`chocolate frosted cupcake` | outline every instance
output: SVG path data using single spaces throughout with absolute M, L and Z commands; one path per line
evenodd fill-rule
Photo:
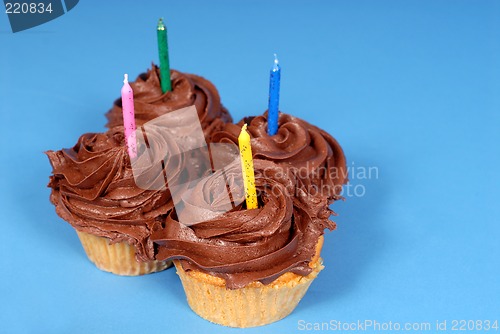
M 136 186 L 122 132 L 115 129 L 104 133 L 90 133 L 82 135 L 73 148 L 46 152 L 54 171 L 48 186 L 52 188 L 50 199 L 55 206 L 57 214 L 72 225 L 76 230 L 89 259 L 100 269 L 122 275 L 140 275 L 162 270 L 168 267 L 169 263 L 165 261 L 154 261 L 155 248 L 150 236 L 153 231 L 161 229 L 164 217 L 173 207 L 170 194 L 167 190 L 145 190 Z M 153 180 L 157 177 L 152 170 L 149 180 Z M 154 140 L 157 144 L 161 145 L 161 140 Z
M 311 194 L 320 193 L 326 196 L 330 202 L 339 199 L 343 184 L 347 183 L 347 172 L 345 156 L 342 149 L 336 140 L 326 132 L 296 117 L 283 113 L 279 114 L 277 135 L 271 136 L 267 134 L 267 112 L 261 116 L 245 118 L 236 124 L 226 124 L 224 129 L 213 134 L 212 141 L 222 143 L 238 143 L 238 136 L 244 123 L 248 123 L 247 130 L 250 134 L 252 150 L 254 158 L 272 161 L 289 170 L 293 176 L 297 187 Z
M 139 75 L 135 82 L 130 82 L 134 95 L 135 117 L 137 127 L 157 117 L 176 110 L 193 105 L 196 107 L 198 114 L 205 136 L 209 140 L 212 132 L 222 129 L 225 122 L 232 122 L 232 119 L 226 108 L 222 106 L 218 92 L 214 85 L 209 81 L 197 75 L 184 73 L 175 70 L 171 70 L 172 91 L 162 93 L 159 76 L 159 68 L 152 64 L 152 68 L 146 73 Z M 117 99 L 114 103 L 113 108 L 106 114 L 108 121 L 107 127 L 110 128 L 123 125 L 123 120 L 121 103 L 121 99 Z
M 254 160 L 256 183 L 259 205 L 258 209 L 249 210 L 245 208 L 243 191 L 232 191 L 232 201 L 239 204 L 230 211 L 208 220 L 189 226 L 178 221 L 175 210 L 169 214 L 164 228 L 153 233 L 152 240 L 159 245 L 157 260 L 173 260 L 184 287 L 189 305 L 200 316 L 215 323 L 233 327 L 250 327 L 264 325 L 278 320 L 289 314 L 296 306 L 323 267 L 319 256 L 322 245 L 324 229 L 335 229 L 335 224 L 328 219 L 331 213 L 327 198 L 319 194 L 308 194 L 301 190 L 294 197 L 295 185 L 287 170 L 271 161 Z M 223 207 L 228 198 L 222 195 L 227 179 L 229 189 L 242 189 L 241 185 L 232 185 L 242 167 L 238 164 L 226 170 L 224 178 L 217 172 L 196 186 L 187 202 L 192 208 Z

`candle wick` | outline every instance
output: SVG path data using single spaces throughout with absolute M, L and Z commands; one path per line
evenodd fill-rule
M 280 69 L 277 55 L 275 52 L 274 57 L 275 57 L 274 62 L 272 69 L 273 73 L 274 72 L 280 71 L 278 70 Z
M 159 18 L 158 24 L 157 27 L 158 30 L 165 30 L 165 25 L 163 21 L 163 18 Z
M 128 74 L 124 74 L 124 81 L 122 82 L 127 83 L 128 83 Z

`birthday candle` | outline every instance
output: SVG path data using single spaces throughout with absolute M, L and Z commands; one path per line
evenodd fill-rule
M 253 162 L 251 146 L 250 136 L 246 129 L 248 124 L 244 124 L 242 128 L 241 132 L 238 138 L 241 160 L 245 194 L 246 202 L 247 209 L 256 209 L 258 206 L 255 183 L 255 179 Z
M 278 61 L 277 55 L 274 53 L 275 60 L 270 72 L 270 78 L 268 112 L 268 135 L 276 135 L 278 128 L 279 101 L 280 83 L 280 74 L 281 70 Z
M 163 94 L 164 93 L 171 90 L 170 70 L 169 57 L 167 35 L 167 30 L 166 28 L 161 17 L 158 22 L 157 31 L 157 37 L 159 54 L 160 68 L 160 81 Z
M 128 74 L 124 74 L 124 84 L 121 90 L 122 106 L 124 128 L 124 132 L 130 159 L 134 159 L 137 155 L 137 147 L 135 131 L 136 129 L 135 118 L 134 105 L 133 92 L 131 87 L 128 81 Z

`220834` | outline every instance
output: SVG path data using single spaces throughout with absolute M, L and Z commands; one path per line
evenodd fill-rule
M 498 331 L 499 327 L 498 320 L 492 320 L 494 321 L 486 320 L 452 320 L 452 326 L 451 331 L 486 331 L 493 330 Z
M 51 13 L 53 11 L 51 2 L 47 4 L 43 3 L 20 3 L 14 2 L 16 3 L 5 3 L 6 11 L 7 14 L 34 14 L 38 13 L 41 14 L 46 12 Z

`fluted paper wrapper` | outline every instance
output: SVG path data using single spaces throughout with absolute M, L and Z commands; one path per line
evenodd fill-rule
M 186 272 L 178 261 L 173 261 L 183 285 L 189 305 L 194 312 L 203 318 L 214 323 L 226 326 L 243 328 L 261 326 L 280 320 L 291 313 L 305 294 L 312 282 L 323 268 L 322 261 L 319 257 L 312 265 L 314 271 L 305 277 L 291 273 L 286 273 L 270 284 L 266 285 L 259 282 L 254 282 L 242 288 L 232 290 L 225 287 L 224 280 L 198 271 L 192 271 Z
M 135 247 L 126 242 L 120 242 L 111 244 L 107 238 L 95 236 L 84 232 L 76 231 L 79 237 L 83 247 L 88 257 L 99 269 L 119 275 L 128 276 L 134 276 L 143 275 L 156 272 L 161 271 L 171 266 L 171 261 L 156 261 L 138 262 L 135 256 Z

